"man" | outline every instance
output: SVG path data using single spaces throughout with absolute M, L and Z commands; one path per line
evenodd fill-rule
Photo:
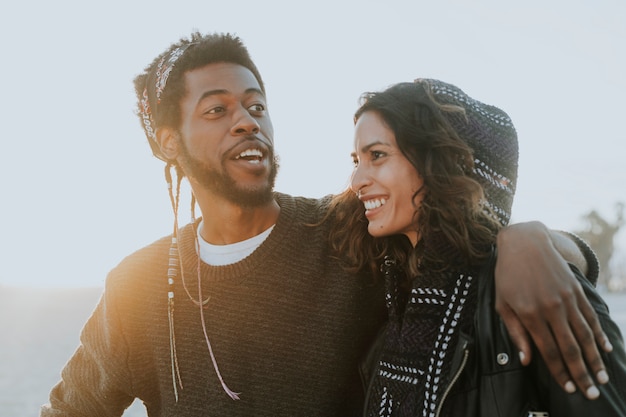
M 385 318 L 379 284 L 346 272 L 328 247 L 328 233 L 333 222 L 323 218 L 329 199 L 308 199 L 272 192 L 277 169 L 273 144 L 273 128 L 268 112 L 263 81 L 241 40 L 228 34 L 194 35 L 173 45 L 135 79 L 140 119 L 155 155 L 167 163 L 166 172 L 175 219 L 173 235 L 160 240 L 127 257 L 108 276 L 102 299 L 83 330 L 79 347 L 62 372 L 62 381 L 51 391 L 50 404 L 43 407 L 41 416 L 119 416 L 135 398 L 141 398 L 150 416 L 348 416 L 360 414 L 363 396 L 357 365 Z M 585 267 L 587 262 L 572 242 L 556 233 L 550 235 L 541 224 L 516 225 L 502 234 L 500 253 L 501 308 L 521 350 L 531 360 L 525 330 L 541 338 L 540 351 L 553 357 L 551 370 L 559 382 L 571 389 L 574 383 L 586 390 L 593 385 L 576 340 L 583 340 L 583 352 L 593 374 L 604 370 L 593 337 L 602 343 L 605 339 L 594 315 L 554 246 L 563 245 L 562 251 L 581 258 L 578 263 Z M 178 229 L 179 184 L 183 175 L 187 177 L 203 218 Z M 562 309 L 548 311 L 548 322 L 541 318 L 554 298 L 566 292 Z M 537 301 L 536 286 L 546 287 L 545 295 Z M 562 358 L 559 352 L 572 348 L 575 355 Z M 524 309 L 513 302 L 522 294 Z M 524 289 L 535 286 L 526 298 Z

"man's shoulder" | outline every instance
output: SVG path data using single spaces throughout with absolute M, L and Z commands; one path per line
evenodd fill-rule
M 136 250 L 125 257 L 113 268 L 109 274 L 109 280 L 117 280 L 121 279 L 125 281 L 132 280 L 134 278 L 141 279 L 152 274 L 160 273 L 167 265 L 169 258 L 168 254 L 171 246 L 172 239 L 171 235 L 161 237 L 149 244 Z
M 120 262 L 120 266 L 128 264 L 133 264 L 139 261 L 143 260 L 162 256 L 163 252 L 167 250 L 171 243 L 171 236 L 164 236 L 159 238 L 151 243 L 143 247 L 138 249 L 127 256 Z

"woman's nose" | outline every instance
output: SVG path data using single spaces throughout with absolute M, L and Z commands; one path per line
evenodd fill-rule
M 363 169 L 359 166 L 354 168 L 351 178 L 350 185 L 351 190 L 359 197 L 362 189 L 367 185 L 367 178 Z

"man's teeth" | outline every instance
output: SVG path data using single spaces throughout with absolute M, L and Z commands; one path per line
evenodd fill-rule
M 247 149 L 239 154 L 236 159 L 247 158 L 253 157 L 262 158 L 263 154 L 261 150 L 257 149 Z
M 386 203 L 386 201 L 383 197 L 383 199 L 378 199 L 368 200 L 364 202 L 365 209 L 367 210 L 371 210 L 380 207 Z

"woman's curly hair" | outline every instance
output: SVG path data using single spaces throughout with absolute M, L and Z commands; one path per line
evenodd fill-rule
M 404 235 L 375 238 L 368 234 L 364 206 L 349 188 L 331 200 L 327 217 L 334 225 L 330 234 L 331 246 L 337 256 L 343 260 L 347 269 L 353 272 L 369 272 L 375 275 L 383 258 L 390 256 L 406 267 L 409 276 L 418 276 L 423 269 L 442 271 L 460 265 L 474 265 L 485 259 L 501 225 L 484 202 L 485 196 L 482 186 L 475 178 L 473 172 L 474 164 L 473 151 L 452 126 L 449 120 L 465 118 L 465 109 L 460 106 L 437 103 L 426 81 L 397 84 L 382 92 L 370 92 L 362 95 L 360 105 L 354 116 L 355 123 L 364 112 L 376 112 L 393 132 L 400 150 L 415 168 L 416 172 L 423 180 L 423 186 L 412 198 L 422 195 L 422 202 L 416 206 L 415 227 L 419 232 L 420 240 L 414 248 Z

